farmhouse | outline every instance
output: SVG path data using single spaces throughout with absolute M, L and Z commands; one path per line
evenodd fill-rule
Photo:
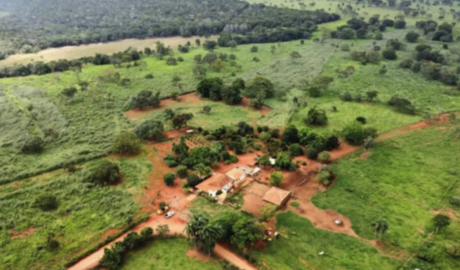
M 231 178 L 224 174 L 216 173 L 209 178 L 204 181 L 195 187 L 199 190 L 206 192 L 212 196 L 216 196 L 217 191 L 222 190 L 222 192 L 226 192 L 232 188 L 233 186 L 234 179 Z
M 270 203 L 274 204 L 278 206 L 281 206 L 290 198 L 291 192 L 276 187 L 272 187 L 267 191 L 263 197 L 263 200 Z

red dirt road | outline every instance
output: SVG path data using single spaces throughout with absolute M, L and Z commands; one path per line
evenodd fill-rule
M 166 219 L 161 215 L 152 215 L 148 221 L 134 228 L 132 231 L 140 232 L 143 228 L 148 227 L 155 229 L 159 225 L 165 224 L 169 226 L 170 232 L 171 235 L 178 234 L 183 234 L 186 226 L 186 222 L 179 218 L 179 214 L 177 214 L 170 219 Z M 98 265 L 99 260 L 103 257 L 104 249 L 110 247 L 114 243 L 123 240 L 126 235 L 126 233 L 115 240 L 111 243 L 101 248 L 87 257 L 83 259 L 76 264 L 67 269 L 70 270 L 88 270 Z M 214 251 L 216 255 L 230 262 L 235 265 L 241 269 L 248 270 L 253 270 L 257 269 L 248 262 L 219 244 L 217 244 Z

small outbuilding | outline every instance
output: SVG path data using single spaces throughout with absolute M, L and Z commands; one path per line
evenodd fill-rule
M 271 187 L 265 194 L 262 199 L 267 202 L 271 203 L 275 205 L 280 206 L 284 205 L 289 199 L 291 195 L 291 192 L 275 187 Z

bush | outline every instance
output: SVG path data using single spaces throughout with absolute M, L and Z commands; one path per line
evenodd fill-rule
M 413 65 L 414 61 L 411 59 L 406 59 L 402 61 L 399 65 L 399 67 L 403 68 L 404 69 L 410 69 Z
M 164 181 L 167 186 L 172 186 L 174 183 L 175 179 L 175 175 L 172 173 L 166 173 L 163 178 L 164 178 Z
M 303 155 L 304 153 L 304 152 L 300 144 L 295 143 L 295 144 L 290 145 L 289 149 L 290 155 L 294 157 Z
M 34 202 L 34 206 L 39 208 L 43 211 L 50 211 L 54 210 L 58 208 L 58 202 L 57 198 L 53 195 L 48 194 L 44 194 L 37 197 Z
M 102 185 L 113 184 L 117 183 L 120 179 L 121 175 L 120 174 L 120 170 L 117 164 L 107 161 L 106 161 L 101 164 L 95 168 L 93 170 L 91 176 L 91 181 L 97 184 Z
M 187 182 L 190 187 L 194 187 L 202 182 L 202 181 L 196 174 L 192 173 L 188 174 L 187 178 Z
M 314 160 L 318 158 L 318 152 L 316 148 L 309 146 L 308 146 L 306 150 L 306 156 L 310 159 Z
M 38 153 L 42 151 L 45 143 L 44 142 L 40 137 L 38 137 L 34 136 L 27 139 L 23 145 L 21 147 L 21 151 L 24 153 Z
M 176 167 L 178 164 L 177 159 L 169 155 L 168 155 L 163 159 L 167 166 L 171 168 L 174 167 Z
M 421 68 L 421 64 L 419 62 L 415 62 L 412 66 L 411 68 L 412 72 L 416 73 L 420 72 Z
M 353 100 L 352 95 L 348 92 L 344 92 L 341 97 L 343 101 L 351 101 Z
M 356 120 L 361 123 L 364 124 L 366 124 L 366 118 L 359 116 L 361 117 L 357 117 Z
M 347 142 L 353 145 L 361 145 L 364 141 L 365 137 L 364 130 L 361 124 L 357 122 L 353 122 L 345 127 L 342 132 L 342 135 Z
M 416 111 L 415 108 L 410 101 L 404 98 L 399 97 L 398 95 L 394 95 L 388 102 L 389 105 L 392 106 L 396 107 L 397 110 L 403 113 L 411 114 L 415 114 Z
M 222 194 L 223 193 L 222 190 L 218 190 L 216 193 L 216 196 L 218 196 Z
M 187 167 L 182 165 L 180 166 L 178 166 L 176 170 L 176 173 L 179 178 L 182 179 L 186 178 L 188 173 L 187 171 Z
M 140 142 L 135 134 L 127 131 L 122 131 L 116 138 L 113 145 L 112 150 L 113 153 L 122 154 L 135 154 L 139 152 L 141 146 Z
M 258 51 L 258 47 L 256 46 L 252 46 L 250 50 L 252 53 L 256 53 Z
M 382 53 L 382 55 L 385 59 L 390 60 L 396 60 L 397 58 L 397 57 L 396 53 L 394 49 L 385 49 Z
M 340 51 L 349 52 L 350 50 L 350 46 L 347 44 L 342 44 L 340 48 L 342 50 Z
M 312 125 L 326 125 L 328 121 L 328 119 L 325 111 L 320 109 L 318 109 L 315 107 L 313 107 L 313 108 L 309 110 L 307 117 L 305 120 L 306 123 Z
M 167 60 L 166 64 L 169 65 L 177 65 L 177 61 L 176 58 L 173 57 L 169 57 Z
M 316 177 L 320 182 L 321 183 L 326 186 L 330 184 L 330 181 L 332 177 L 332 174 L 328 171 L 321 171 Z
M 269 179 L 270 185 L 275 186 L 279 186 L 282 182 L 284 178 L 283 173 L 279 171 L 274 171 L 270 176 L 270 181 Z
M 323 162 L 328 162 L 330 158 L 330 153 L 326 151 L 321 151 L 323 152 L 319 153 L 318 158 L 319 161 L 325 163 Z
M 411 31 L 407 33 L 405 38 L 406 38 L 407 41 L 412 43 L 416 43 L 420 35 L 417 33 L 413 31 Z
M 259 139 L 266 143 L 270 142 L 269 141 L 272 137 L 270 133 L 266 132 L 261 132 L 263 133 L 260 133 L 258 137 L 259 137 Z
M 145 77 L 145 79 L 154 79 L 154 78 L 153 74 L 147 74 Z
M 329 151 L 336 149 L 340 146 L 340 142 L 337 136 L 333 135 L 326 139 L 324 144 L 324 148 Z
M 160 140 L 164 137 L 163 133 L 164 129 L 163 123 L 159 121 L 151 119 L 152 120 L 147 120 L 141 123 L 142 124 L 135 129 L 135 133 L 139 139 L 144 139 Z
M 403 20 L 397 20 L 394 25 L 395 29 L 404 29 L 406 25 L 406 22 Z

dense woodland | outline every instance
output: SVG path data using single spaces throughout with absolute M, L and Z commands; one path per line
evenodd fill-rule
M 315 24 L 338 20 L 340 16 L 322 11 L 306 11 L 266 6 L 262 4 L 251 5 L 247 2 L 236 0 L 215 0 L 211 1 L 189 0 L 180 1 L 166 0 L 155 0 L 151 1 L 137 0 L 130 1 L 116 0 L 106 0 L 102 1 L 92 0 L 82 1 L 60 0 L 38 0 L 34 1 L 20 0 L 0 0 L 0 11 L 7 12 L 8 16 L 0 17 L 0 40 L 11 43 L 8 50 L 0 53 L 0 57 L 18 52 L 25 53 L 37 51 L 45 48 L 113 41 L 129 38 L 164 37 L 180 35 L 186 37 L 195 35 L 204 36 L 220 33 L 226 31 L 243 35 L 248 38 L 240 38 L 242 43 L 283 41 L 307 37 L 316 29 Z M 278 27 L 284 27 L 282 32 Z

